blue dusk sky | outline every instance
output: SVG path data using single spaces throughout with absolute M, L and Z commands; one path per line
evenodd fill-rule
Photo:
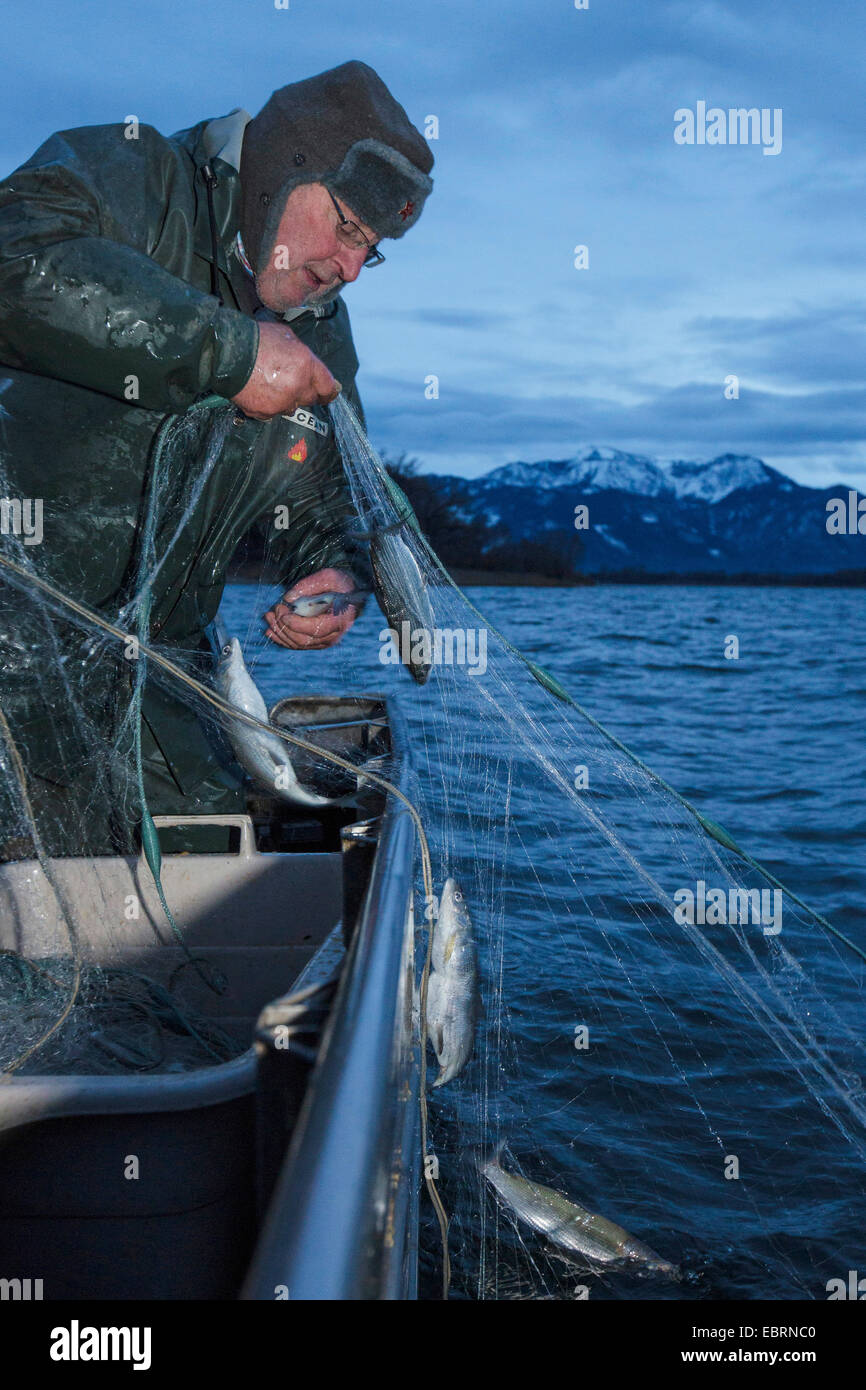
M 123 120 L 130 113 L 168 133 L 240 105 L 255 113 L 274 88 L 355 57 L 374 65 L 418 126 L 437 116 L 435 191 L 419 224 L 403 240 L 384 245 L 389 261 L 346 290 L 362 367 L 359 379 L 374 443 L 393 454 L 406 450 L 431 470 L 474 475 L 514 459 L 566 458 L 588 442 L 669 458 L 709 458 L 727 451 L 757 455 L 804 483 L 865 485 L 863 364 L 866 358 L 863 60 L 866 49 L 866 6 L 846 0 L 823 6 L 808 0 L 590 0 L 585 10 L 568 0 L 444 0 L 418 5 L 399 0 L 293 0 L 282 10 L 271 0 L 45 0 L 39 5 L 6 0 L 3 9 L 5 75 L 0 94 L 0 163 L 8 173 L 54 129 Z M 767 155 L 760 144 L 678 144 L 674 138 L 676 110 L 709 107 L 781 110 L 781 150 Z M 739 378 L 739 399 L 725 399 L 725 378 Z M 426 398 L 425 379 L 439 377 L 439 399 Z M 588 247 L 588 268 L 574 268 L 577 245 Z

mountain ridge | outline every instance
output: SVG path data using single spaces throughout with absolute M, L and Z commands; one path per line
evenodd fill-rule
M 534 541 L 564 547 L 578 536 L 583 547 L 577 570 L 590 574 L 627 568 L 650 572 L 698 571 L 823 574 L 866 565 L 866 536 L 829 534 L 826 527 L 828 501 L 855 491 L 840 483 L 830 488 L 800 484 L 754 455 L 726 452 L 705 461 L 673 459 L 664 462 L 608 446 L 584 445 L 567 459 L 530 461 L 514 460 L 473 479 L 430 473 L 423 475 L 464 524 L 481 526 L 489 539 L 482 544 Z M 585 524 L 575 528 L 576 508 L 586 508 Z
M 665 462 L 646 456 L 603 446 L 589 445 L 567 459 L 529 462 L 518 460 L 499 466 L 471 481 L 488 486 L 536 486 L 553 487 L 577 484 L 593 491 L 615 489 L 650 496 L 672 494 L 678 497 L 697 495 L 713 502 L 742 487 L 760 486 L 774 481 L 779 485 L 802 486 L 755 456 L 726 453 L 705 461 L 675 459 Z

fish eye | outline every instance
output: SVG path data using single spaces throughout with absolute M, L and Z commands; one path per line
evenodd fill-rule
M 231 643 L 227 642 L 222 648 L 222 655 L 228 656 L 231 652 Z

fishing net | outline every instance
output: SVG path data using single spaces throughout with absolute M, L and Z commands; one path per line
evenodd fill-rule
M 545 668 L 579 633 L 538 624 L 531 604 L 512 605 L 502 592 L 477 603 L 450 583 L 348 403 L 339 399 L 331 413 L 355 507 L 346 532 L 370 550 L 371 576 L 385 614 L 370 601 L 344 642 L 324 652 L 289 654 L 261 641 L 261 616 L 281 594 L 268 580 L 228 589 L 220 613 L 268 702 L 291 694 L 381 693 L 400 700 L 419 779 L 417 806 L 430 846 L 433 886 L 417 878 L 418 921 L 435 922 L 444 883 L 455 879 L 468 908 L 478 952 L 481 1007 L 471 1059 L 452 1081 L 426 1092 L 426 1170 L 448 1215 L 449 1296 L 463 1299 L 824 1298 L 826 1281 L 858 1266 L 866 1134 L 861 1021 L 863 954 L 773 881 L 584 710 Z M 42 928 L 35 952 L 8 925 L 0 972 L 4 1067 L 81 1067 L 84 1040 L 95 1069 L 177 1067 L 232 1050 L 198 1009 L 224 982 L 185 945 L 169 901 L 153 931 L 169 954 L 169 966 L 92 963 L 82 942 L 80 901 L 58 866 L 65 854 L 139 857 L 147 826 L 143 779 L 155 798 L 157 754 L 142 743 L 142 708 L 163 699 L 185 707 L 212 747 L 227 801 L 244 794 L 231 753 L 232 722 L 200 692 L 213 681 L 214 661 L 198 640 L 154 635 L 152 599 L 211 483 L 232 411 L 214 404 L 173 422 L 144 503 L 138 564 L 105 629 L 32 582 L 52 575 L 52 558 L 5 535 L 1 601 L 5 604 L 2 707 L 5 857 L 40 881 Z M 679 1279 L 618 1260 L 603 1268 L 534 1227 L 525 1208 L 541 1184 L 626 1230 L 680 1271 Z M 442 1233 L 431 1203 L 422 1220 L 422 1293 L 437 1298 L 443 1287 Z M 304 784 L 338 800 L 348 774 L 311 752 L 303 765 Z M 489 1161 L 498 1152 L 498 1169 L 526 1182 L 511 1202 L 495 1191 Z M 110 900 L 100 918 L 110 938 L 123 942 L 123 904 Z M 59 710 L 63 732 L 46 756 L 45 724 Z M 692 795 L 699 800 L 711 778 L 710 769 L 695 769 Z M 139 636 L 132 660 L 117 632 Z
M 14 1058 L 23 1054 L 45 1033 L 47 1020 L 62 1019 L 61 1023 L 29 1057 L 26 1075 L 90 1075 L 192 1071 L 205 1063 L 231 1060 L 241 1050 L 237 1042 L 207 1018 L 197 1016 L 176 994 L 145 974 L 118 966 L 85 965 L 76 979 L 75 961 L 69 957 L 32 959 L 17 952 L 7 951 L 0 955 L 0 1022 L 6 1047 Z
M 541 632 L 525 608 L 517 622 L 508 608 L 507 640 L 448 579 L 422 539 L 406 524 L 400 536 L 425 581 L 442 650 L 426 684 L 405 697 L 422 772 L 423 814 L 433 846 L 437 883 L 450 871 L 463 885 L 480 945 L 486 1018 L 479 1027 L 474 1060 L 459 1079 L 434 1094 L 433 1142 L 440 1160 L 442 1197 L 451 1217 L 452 1295 L 466 1297 L 826 1297 L 825 1281 L 855 1267 L 860 1239 L 850 1220 L 861 1199 L 866 1111 L 859 1002 L 864 959 L 724 843 L 729 839 L 602 730 L 537 663 L 560 646 L 562 634 Z M 502 1167 L 567 1194 L 584 1208 L 611 1218 L 682 1268 L 683 1282 L 669 1283 L 636 1272 L 591 1270 L 527 1228 L 512 1208 L 495 1200 L 478 1161 L 506 1140 Z M 392 524 L 404 508 L 349 408 L 337 405 L 341 445 L 358 507 L 371 530 Z M 761 913 L 736 912 L 746 890 L 763 892 Z M 824 1174 L 821 1196 L 803 1177 Z M 328 654 L 335 667 L 348 653 Z
M 251 1019 L 245 1015 L 226 1031 L 209 1015 L 232 1011 L 232 980 L 189 942 L 191 921 L 179 921 L 164 888 L 162 856 L 154 815 L 240 814 L 248 809 L 247 784 L 231 745 L 237 722 L 206 699 L 215 677 L 215 651 L 201 630 L 217 606 L 210 591 L 185 593 L 190 567 L 203 562 L 190 537 L 201 533 L 203 515 L 228 528 L 242 494 L 216 467 L 237 412 L 214 397 L 205 406 L 166 420 L 156 439 L 137 524 L 133 563 L 123 573 L 116 535 L 107 524 L 101 582 L 117 579 L 112 604 L 101 602 L 93 582 L 94 519 L 78 489 L 39 500 L 44 543 L 31 544 L 25 527 L 9 527 L 2 535 L 0 597 L 0 1064 L 6 1074 L 184 1071 L 229 1060 L 251 1046 Z M 329 802 L 357 785 L 310 749 L 302 768 Z M 174 852 L 230 850 L 229 832 L 216 824 L 210 843 L 174 837 Z M 7 498 L 25 491 L 12 474 L 2 474 L 0 488 Z

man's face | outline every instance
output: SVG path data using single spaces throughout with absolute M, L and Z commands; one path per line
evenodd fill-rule
M 337 236 L 339 217 L 326 188 L 322 184 L 310 183 L 293 189 L 287 200 L 267 263 L 256 277 L 257 292 L 262 303 L 278 314 L 292 308 L 322 304 L 334 298 L 344 284 L 356 280 L 369 249 L 365 247 L 355 249 L 344 244 Z M 356 222 L 371 244 L 376 241 L 375 232 L 357 218 L 350 206 L 339 202 L 345 217 Z

